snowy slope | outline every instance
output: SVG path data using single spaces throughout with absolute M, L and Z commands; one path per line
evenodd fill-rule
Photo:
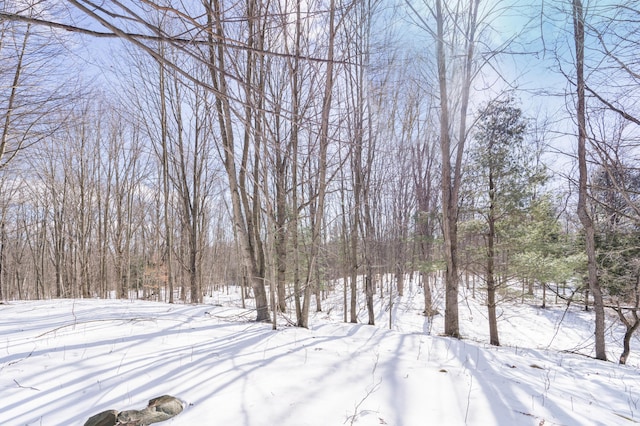
M 290 327 L 282 317 L 277 331 L 271 325 L 251 322 L 252 312 L 238 308 L 238 300 L 216 293 L 206 305 L 171 305 L 153 302 L 104 300 L 60 300 L 8 303 L 0 307 L 0 425 L 82 425 L 88 417 L 106 409 L 142 409 L 151 398 L 169 393 L 183 400 L 187 406 L 181 414 L 163 425 L 287 426 L 378 425 L 628 425 L 640 422 L 640 370 L 637 365 L 638 353 L 632 353 L 629 366 L 596 361 L 586 356 L 592 353 L 590 313 L 558 306 L 544 310 L 528 305 L 503 305 L 499 325 L 503 347 L 487 346 L 487 326 L 483 306 L 462 293 L 460 309 L 463 341 L 438 336 L 443 318 L 437 316 L 431 325 L 422 314 L 420 289 L 413 289 L 390 308 L 388 299 L 377 299 L 378 326 L 341 323 L 340 290 L 324 302 L 325 312 L 315 314 L 310 330 Z M 608 333 L 610 356 L 615 361 L 620 350 L 620 329 L 611 325 Z M 640 352 L 640 345 L 634 339 L 635 350 Z M 393 329 L 388 328 L 391 313 Z

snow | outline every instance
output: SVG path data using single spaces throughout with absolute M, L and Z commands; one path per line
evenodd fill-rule
M 88 299 L 11 302 L 0 305 L 0 425 L 82 425 L 88 417 L 105 410 L 143 409 L 150 399 L 168 393 L 184 401 L 185 411 L 162 425 L 276 425 L 281 426 L 386 425 L 628 425 L 640 422 L 640 371 L 637 338 L 633 342 L 628 366 L 593 360 L 592 313 L 575 306 L 549 304 L 546 310 L 531 303 L 501 303 L 499 323 L 501 347 L 489 346 L 485 307 L 463 291 L 460 303 L 461 341 L 440 336 L 442 317 L 437 315 L 431 324 L 423 314 L 421 288 L 410 287 L 404 297 L 396 297 L 390 309 L 388 298 L 376 296 L 377 326 L 342 323 L 342 293 L 339 289 L 323 302 L 325 312 L 313 314 L 310 329 L 293 328 L 281 316 L 277 331 L 269 324 L 252 322 L 253 311 L 240 308 L 239 291 L 215 293 L 204 305 L 165 304 L 156 302 Z M 607 333 L 609 359 L 617 361 L 623 331 L 611 316 Z M 390 313 L 394 329 L 388 330 Z

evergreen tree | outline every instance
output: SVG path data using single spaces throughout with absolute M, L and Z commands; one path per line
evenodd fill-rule
M 486 281 L 487 301 L 491 345 L 499 345 L 496 309 L 496 291 L 500 283 L 496 269 L 503 237 L 507 234 L 508 225 L 520 222 L 535 195 L 535 188 L 540 184 L 543 174 L 533 156 L 535 152 L 529 145 L 526 137 L 527 123 L 520 109 L 512 98 L 492 100 L 480 112 L 474 137 L 475 145 L 470 154 L 472 161 L 471 178 L 476 188 L 474 204 L 479 218 L 483 225 L 483 274 Z
M 578 273 L 586 269 L 586 257 L 583 251 L 576 250 L 575 243 L 570 237 L 562 231 L 553 203 L 547 194 L 534 200 L 530 207 L 526 220 L 520 224 L 515 241 L 517 251 L 514 255 L 511 264 L 513 275 L 523 282 L 522 294 L 533 296 L 534 292 L 534 284 L 539 284 L 543 292 L 542 299 L 542 308 L 546 307 L 546 288 L 551 283 L 564 284 Z

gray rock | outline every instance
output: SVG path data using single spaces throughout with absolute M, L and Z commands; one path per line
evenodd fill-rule
M 117 418 L 117 425 L 140 426 L 144 424 L 143 422 L 145 419 L 145 413 L 143 412 L 147 409 L 143 410 L 127 410 L 120 412 Z
M 114 410 L 108 410 L 97 414 L 91 417 L 85 422 L 84 426 L 115 426 L 117 421 L 118 411 Z
M 168 418 L 175 416 L 179 414 L 183 411 L 184 407 L 181 401 L 173 396 L 168 395 L 164 395 L 153 399 L 149 401 L 147 409 L 169 416 Z
M 182 402 L 178 399 L 169 395 L 165 395 L 150 400 L 147 407 L 141 410 L 127 410 L 120 412 L 113 410 L 106 411 L 93 416 L 86 422 L 84 426 L 145 426 L 167 420 L 177 415 L 182 412 L 184 408 Z

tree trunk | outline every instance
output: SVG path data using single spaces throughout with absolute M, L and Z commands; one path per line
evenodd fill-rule
M 5 251 L 6 233 L 5 228 L 4 211 L 3 214 L 0 218 L 0 301 L 4 301 L 6 297 L 6 292 L 5 288 L 6 282 L 5 276 L 6 272 L 5 267 Z
M 316 284 L 314 287 L 315 298 L 316 304 L 316 312 L 322 312 L 322 288 L 321 290 L 322 285 L 320 284 L 322 279 L 321 274 L 320 268 L 316 268 L 316 281 L 315 279 Z
M 365 291 L 366 301 L 368 316 L 368 325 L 375 325 L 375 316 L 373 299 L 374 289 L 373 274 L 368 272 L 365 276 Z
M 169 296 L 168 300 L 170 304 L 174 303 L 173 257 L 173 231 L 169 214 L 170 210 L 169 163 L 168 138 L 167 103 L 165 91 L 166 89 L 165 78 L 165 70 L 163 65 L 159 63 L 159 79 L 160 103 L 161 115 L 160 119 L 161 123 L 161 151 L 163 200 L 163 208 L 165 239 L 164 244 L 164 262 L 166 266 L 167 284 Z M 164 53 L 163 46 L 161 46 L 161 56 Z
M 430 282 L 430 278 L 431 272 L 422 272 L 422 277 L 425 307 L 423 312 L 427 317 L 431 318 L 438 312 L 434 308 L 433 304 L 431 287 Z
M 444 335 L 459 338 L 458 289 L 457 250 L 457 201 L 456 192 L 452 181 L 450 126 L 448 98 L 447 73 L 444 34 L 444 18 L 442 10 L 442 0 L 436 0 L 436 7 L 437 35 L 436 41 L 437 49 L 437 60 L 440 106 L 440 143 L 442 158 L 441 172 L 442 176 L 442 219 L 444 243 L 444 254 L 446 265 L 445 288 L 445 304 Z
M 492 172 L 489 172 L 489 207 L 488 224 L 487 247 L 487 297 L 488 317 L 490 333 L 490 345 L 500 346 L 498 333 L 496 309 L 496 285 L 494 273 L 495 255 L 495 215 L 495 190 Z
M 375 292 L 375 280 L 373 266 L 374 258 L 373 241 L 375 237 L 375 232 L 372 217 L 370 201 L 370 188 L 366 188 L 363 192 L 364 200 L 364 231 L 363 233 L 366 237 L 364 242 L 365 282 L 365 296 L 368 315 L 368 325 L 375 325 L 375 320 L 374 303 L 373 299 Z
M 623 341 L 623 351 L 620 356 L 619 361 L 620 364 L 626 364 L 626 362 L 630 353 L 630 342 L 633 335 L 640 325 L 640 319 L 638 316 L 637 309 L 638 307 L 636 303 L 636 309 L 632 309 L 633 322 L 629 321 L 625 316 L 621 308 L 615 309 L 621 321 L 625 326 L 626 328 Z
M 638 292 L 640 285 L 640 276 L 637 276 L 636 279 L 634 291 L 635 295 L 635 304 L 634 309 L 631 309 L 631 313 L 633 318 L 633 322 L 629 321 L 625 316 L 622 309 L 619 307 L 615 309 L 622 323 L 625 325 L 626 329 L 623 341 L 623 351 L 619 359 L 619 364 L 626 364 L 626 362 L 630 353 L 630 341 L 633 335 L 640 325 L 640 319 L 638 315 L 638 310 L 640 306 L 640 295 Z
M 300 260 L 298 232 L 299 214 L 298 187 L 299 187 L 298 176 L 299 168 L 298 164 L 299 148 L 300 110 L 300 61 L 302 29 L 302 21 L 301 0 L 296 0 L 296 22 L 295 27 L 294 58 L 290 60 L 291 84 L 291 98 L 292 118 L 290 139 L 292 160 L 291 161 L 291 176 L 292 200 L 293 212 L 290 226 L 291 234 L 291 245 L 293 257 L 293 279 L 294 301 L 297 321 L 302 317 L 302 313 L 300 279 Z
M 460 91 L 460 97 L 458 137 L 455 158 L 452 153 L 450 129 L 451 123 L 448 88 L 447 59 L 446 52 L 443 7 L 442 0 L 436 0 L 436 55 L 440 105 L 440 143 L 442 158 L 441 174 L 442 178 L 442 222 L 444 242 L 444 255 L 446 264 L 445 289 L 445 304 L 444 335 L 459 338 L 458 289 L 459 284 L 457 243 L 459 193 L 462 177 L 462 164 L 467 132 L 466 123 L 470 89 L 473 75 L 472 68 L 475 44 L 475 37 L 479 0 L 470 2 L 464 36 L 465 55 L 463 56 L 462 69 L 463 73 Z
M 342 225 L 342 238 L 341 238 L 343 278 L 343 320 L 346 324 L 348 320 L 348 316 L 350 309 L 348 297 L 349 295 L 348 283 L 350 283 L 352 275 L 351 276 L 352 271 L 350 259 L 350 241 L 348 235 L 348 226 L 347 221 L 349 216 L 347 210 L 345 196 L 346 192 L 344 184 L 346 180 L 343 174 L 341 176 L 340 202 Z
M 311 228 L 312 238 L 310 256 L 310 261 L 304 293 L 305 297 L 303 303 L 302 317 L 298 324 L 302 327 L 308 327 L 308 314 L 311 291 L 314 279 L 314 271 L 318 266 L 318 257 L 320 253 L 321 231 L 324 224 L 325 200 L 327 185 L 327 156 L 329 140 L 329 134 L 330 114 L 332 106 L 332 95 L 334 82 L 334 47 L 336 35 L 335 16 L 336 11 L 335 0 L 331 0 L 329 6 L 329 36 L 327 50 L 326 73 L 324 91 L 322 102 L 321 118 L 319 138 L 319 153 L 317 163 L 318 170 L 315 210 L 311 213 L 312 219 Z
M 275 227 L 275 249 L 277 305 L 277 309 L 281 312 L 286 312 L 286 287 L 287 247 L 286 216 L 287 218 L 286 191 L 285 185 L 286 179 L 286 159 L 282 158 L 281 151 L 278 147 L 276 150 L 276 192 Z
M 586 152 L 586 120 L 584 66 L 584 14 L 581 0 L 572 0 L 573 11 L 574 37 L 576 53 L 576 79 L 577 101 L 576 109 L 578 128 L 578 157 L 579 175 L 578 204 L 577 213 L 585 232 L 585 241 L 588 264 L 588 278 L 589 288 L 594 300 L 595 324 L 595 355 L 597 359 L 606 360 L 605 341 L 604 305 L 603 298 L 597 275 L 597 263 L 595 247 L 595 228 L 587 207 L 587 182 L 588 176 Z
M 399 265 L 397 265 L 396 268 L 396 283 L 398 295 L 402 297 L 404 294 L 404 272 L 403 268 Z M 392 293 L 390 289 L 390 297 L 392 297 Z

